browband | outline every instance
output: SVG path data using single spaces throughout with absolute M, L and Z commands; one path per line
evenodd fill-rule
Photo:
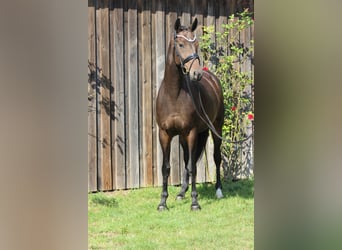
M 191 42 L 195 42 L 196 38 L 196 36 L 195 34 L 193 39 L 190 39 L 182 35 L 178 35 L 178 33 L 175 37 L 175 38 L 179 37 L 183 38 L 188 41 Z

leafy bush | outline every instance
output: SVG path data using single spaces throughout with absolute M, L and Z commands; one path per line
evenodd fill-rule
M 203 26 L 203 35 L 200 42 L 201 51 L 204 61 L 205 67 L 209 68 L 220 80 L 223 90 L 225 110 L 225 119 L 223 129 L 223 137 L 228 140 L 223 142 L 222 150 L 224 155 L 232 161 L 232 156 L 239 149 L 238 144 L 250 135 L 252 130 L 254 117 L 253 98 L 254 85 L 253 78 L 253 74 L 250 67 L 246 69 L 249 60 L 252 64 L 254 44 L 254 39 L 243 41 L 242 34 L 249 34 L 249 30 L 253 24 L 252 14 L 246 9 L 241 13 L 230 16 L 227 24 L 222 24 L 221 32 L 215 32 L 214 26 Z

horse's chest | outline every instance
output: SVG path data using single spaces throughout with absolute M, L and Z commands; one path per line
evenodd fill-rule
M 194 119 L 194 115 L 195 109 L 194 111 L 193 105 L 191 101 L 185 93 L 181 92 L 178 98 L 167 98 L 163 99 L 163 102 L 159 102 L 157 106 L 157 118 L 159 126 L 164 130 L 171 132 L 173 134 L 179 134 L 185 132 L 190 131 L 193 126 Z
M 185 131 L 190 129 L 191 127 L 191 119 L 187 116 L 181 113 L 172 113 L 162 121 L 161 126 L 161 127 L 163 130 L 172 131 L 175 133 L 179 132 L 180 131 Z

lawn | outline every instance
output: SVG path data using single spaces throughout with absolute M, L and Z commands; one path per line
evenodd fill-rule
M 95 249 L 212 249 L 254 249 L 254 180 L 242 180 L 237 182 L 228 181 L 223 183 L 224 198 L 220 200 L 216 199 L 214 184 L 198 184 L 199 202 L 202 208 L 200 211 L 190 211 L 191 201 L 189 190 L 184 200 L 176 202 L 175 198 L 181 187 L 169 186 L 168 211 L 158 212 L 157 207 L 159 203 L 161 188 L 149 188 L 101 193 L 89 194 L 88 198 L 88 249 Z

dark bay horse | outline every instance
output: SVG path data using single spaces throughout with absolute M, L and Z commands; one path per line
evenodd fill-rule
M 182 185 L 180 193 L 177 195 L 177 199 L 183 199 L 188 188 L 189 184 L 189 177 L 191 177 L 192 187 L 191 195 L 192 199 L 191 210 L 198 210 L 201 208 L 197 200 L 196 181 L 196 175 L 197 171 L 196 164 L 204 149 L 206 144 L 210 129 L 212 133 L 214 144 L 214 159 L 216 166 L 216 194 L 218 198 L 223 198 L 220 176 L 221 152 L 220 152 L 222 129 L 224 118 L 224 110 L 222 90 L 218 79 L 211 72 L 202 70 L 198 54 L 199 44 L 194 32 L 197 26 L 197 17 L 189 27 L 182 26 L 178 18 L 175 23 L 175 30 L 169 43 L 165 67 L 165 73 L 158 94 L 156 102 L 156 118 L 159 128 L 159 137 L 163 155 L 162 171 L 163 179 L 163 186 L 161 196 L 161 200 L 157 210 L 162 210 L 167 209 L 166 201 L 168 196 L 168 179 L 170 172 L 170 144 L 173 137 L 179 135 L 184 154 L 185 167 Z

